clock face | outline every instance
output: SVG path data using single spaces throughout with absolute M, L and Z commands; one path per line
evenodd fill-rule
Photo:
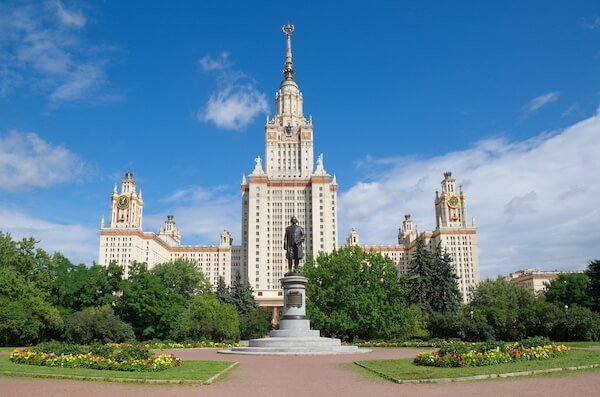
M 292 134 L 292 127 L 291 125 L 287 125 L 285 128 L 285 132 L 286 136 L 291 136 Z
M 117 198 L 117 207 L 120 209 L 126 209 L 129 207 L 130 201 L 129 197 L 125 196 L 127 195 L 122 195 Z
M 447 198 L 447 205 L 451 208 L 456 208 L 460 207 L 460 198 L 455 194 L 450 194 Z

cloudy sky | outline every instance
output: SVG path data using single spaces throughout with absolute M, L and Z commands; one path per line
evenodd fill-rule
M 97 257 L 100 218 L 109 215 L 109 196 L 125 171 L 133 171 L 145 198 L 144 230 L 156 231 L 169 213 L 174 215 L 186 244 L 216 243 L 221 230 L 229 229 L 239 243 L 241 207 L 239 185 L 243 174 L 251 173 L 256 155 L 264 156 L 264 119 L 273 113 L 274 94 L 282 78 L 285 42 L 280 25 L 291 21 L 296 27 L 293 43 L 296 78 L 304 94 L 305 112 L 314 116 L 316 154 L 323 153 L 327 171 L 338 176 L 341 242 L 353 226 L 359 231 L 363 243 L 393 244 L 404 215 L 411 213 L 421 231 L 434 227 L 433 199 L 445 171 L 450 171 L 466 191 L 469 217 L 474 217 L 478 228 L 482 277 L 492 277 L 525 267 L 548 269 L 581 269 L 600 256 L 600 210 L 595 202 L 600 195 L 600 4 L 593 1 L 512 1 L 489 5 L 481 2 L 373 2 L 368 10 L 359 2 L 310 2 L 287 9 L 279 2 L 166 2 L 9 1 L 0 2 L 0 230 L 18 237 L 34 236 L 48 251 L 61 251 L 75 262 L 91 264 Z

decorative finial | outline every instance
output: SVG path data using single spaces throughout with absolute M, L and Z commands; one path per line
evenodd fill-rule
M 293 64 L 292 60 L 291 37 L 295 29 L 294 25 L 289 23 L 282 26 L 282 30 L 286 37 L 286 59 L 285 66 L 283 74 L 284 74 L 286 80 L 292 80 L 294 75 Z

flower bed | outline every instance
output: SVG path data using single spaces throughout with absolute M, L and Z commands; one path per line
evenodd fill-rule
M 10 358 L 12 362 L 32 365 L 56 367 L 79 368 L 77 367 L 106 370 L 131 371 L 159 371 L 178 366 L 180 365 L 181 360 L 173 355 L 161 355 L 147 359 L 125 358 L 119 360 L 113 357 L 105 357 L 91 353 L 63 354 L 40 352 L 33 351 L 28 349 L 16 349 L 11 353 Z
M 355 345 L 359 347 L 370 348 L 374 347 L 393 348 L 400 348 L 404 347 L 409 348 L 436 347 L 441 347 L 449 343 L 451 343 L 441 339 L 425 341 L 358 341 L 351 344 Z
M 546 344 L 548 345 L 527 347 L 518 342 L 509 344 L 502 342 L 496 343 L 474 344 L 469 345 L 463 344 L 448 345 L 436 352 L 420 352 L 414 360 L 414 363 L 418 365 L 442 367 L 470 367 L 483 366 L 520 361 L 531 360 L 544 360 L 561 356 L 567 353 L 571 349 L 564 345 Z
M 188 342 L 179 343 L 181 342 L 156 341 L 149 341 L 145 342 L 131 343 L 109 344 L 109 346 L 122 348 L 131 347 L 140 347 L 148 349 L 160 350 L 165 349 L 188 348 L 223 348 L 238 347 L 241 345 L 237 342 L 216 342 L 210 341 Z

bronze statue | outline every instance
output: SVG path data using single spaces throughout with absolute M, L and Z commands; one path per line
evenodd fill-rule
M 284 239 L 284 248 L 286 251 L 286 258 L 288 262 L 288 273 L 297 272 L 298 270 L 299 262 L 304 256 L 302 244 L 303 244 L 305 237 L 304 231 L 302 227 L 298 225 L 298 221 L 296 217 L 292 215 L 291 220 L 291 225 L 286 228 Z

